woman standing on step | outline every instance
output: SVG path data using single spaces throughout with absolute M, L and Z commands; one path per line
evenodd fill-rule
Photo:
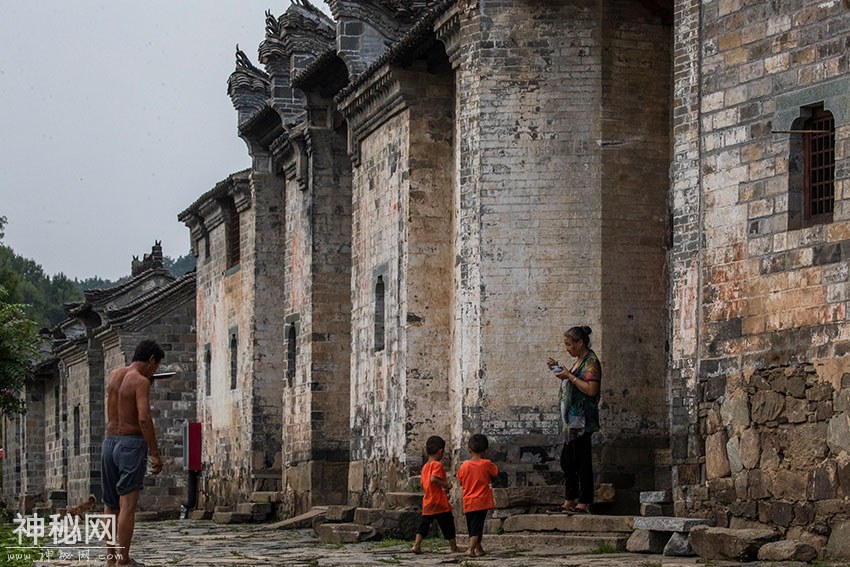
M 564 334 L 564 344 L 568 354 L 576 360 L 568 371 L 556 359 L 548 358 L 547 364 L 561 382 L 559 392 L 560 407 L 564 444 L 560 459 L 565 478 L 565 500 L 561 508 L 563 512 L 570 514 L 588 514 L 594 497 L 594 486 L 591 450 L 591 436 L 600 429 L 598 405 L 602 373 L 601 364 L 595 352 L 590 349 L 590 328 L 585 325 L 569 328 Z

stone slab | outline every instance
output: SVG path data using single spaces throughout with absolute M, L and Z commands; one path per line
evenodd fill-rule
M 639 496 L 639 502 L 642 504 L 646 503 L 659 504 L 673 503 L 671 492 L 669 491 L 642 491 Z
M 188 519 L 193 520 L 199 521 L 204 520 L 211 520 L 214 512 L 207 510 L 192 510 L 188 512 Z
M 554 531 L 563 532 L 592 533 L 597 532 L 616 532 L 630 534 L 633 530 L 633 517 L 627 516 L 579 515 L 551 514 L 515 515 L 505 519 L 502 528 L 505 533 L 516 532 L 550 532 Z
M 317 534 L 323 543 L 345 544 L 346 543 L 358 543 L 371 540 L 377 538 L 378 532 L 373 527 L 350 523 L 327 523 L 319 525 L 316 529 Z
M 263 503 L 280 503 L 283 498 L 283 492 L 252 492 L 250 498 L 250 502 Z
M 712 527 L 702 525 L 693 527 L 689 534 L 689 541 L 694 552 L 704 559 L 750 561 L 755 560 L 761 547 L 766 544 L 778 540 L 780 536 L 776 531 L 769 529 L 735 529 Z
M 495 508 L 500 509 L 533 506 L 552 506 L 562 504 L 564 500 L 563 485 L 550 485 L 546 486 L 533 486 L 498 488 L 493 488 Z M 596 486 L 594 492 L 594 503 L 609 503 L 615 501 L 616 490 L 613 484 L 603 483 Z
M 312 527 L 312 523 L 313 519 L 324 514 L 323 510 L 314 508 L 306 513 L 284 520 L 264 526 L 267 529 L 294 529 Z
M 837 521 L 833 524 L 826 549 L 827 556 L 832 559 L 841 559 L 845 560 L 850 559 L 850 521 Z
M 628 539 L 626 545 L 626 550 L 633 553 L 646 553 L 661 554 L 671 535 L 664 532 L 636 529 Z
M 817 550 L 811 545 L 799 541 L 785 540 L 771 542 L 764 545 L 759 549 L 757 557 L 759 561 L 795 561 L 808 563 L 817 558 L 818 554 Z
M 244 514 L 259 515 L 269 515 L 272 511 L 272 505 L 270 502 L 262 503 L 250 502 L 248 503 L 241 503 L 237 505 L 236 512 Z
M 352 506 L 331 505 L 326 507 L 325 515 L 328 522 L 334 522 L 349 523 L 354 521 L 355 512 L 356 508 Z
M 655 516 L 651 517 L 634 517 L 634 528 L 667 532 L 688 532 L 695 526 L 710 524 L 710 520 L 695 518 L 687 518 L 667 516 Z
M 689 541 L 688 534 L 684 532 L 674 532 L 670 537 L 662 552 L 664 556 L 685 557 L 691 557 L 696 555 L 690 545 Z M 653 532 L 656 533 L 663 533 L 661 532 Z
M 414 492 L 388 492 L 385 496 L 384 504 L 387 509 L 420 508 L 422 504 L 423 494 Z
M 253 519 L 251 514 L 247 514 L 235 512 L 217 512 L 213 514 L 213 522 L 220 524 L 225 524 L 248 523 Z

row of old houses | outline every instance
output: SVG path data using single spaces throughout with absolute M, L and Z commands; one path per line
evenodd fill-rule
M 459 462 L 469 433 L 488 434 L 506 486 L 559 485 L 557 388 L 543 362 L 563 355 L 560 336 L 569 325 L 587 324 L 604 366 L 601 431 L 594 440 L 598 480 L 616 485 L 619 511 L 635 511 L 639 491 L 672 488 L 677 514 L 705 516 L 724 526 L 770 525 L 816 543 L 849 520 L 850 420 L 847 379 L 850 212 L 847 199 L 850 143 L 850 13 L 845 1 L 740 2 L 728 0 L 554 0 L 329 0 L 333 20 L 305 0 L 296 0 L 280 17 L 268 13 L 257 66 L 240 50 L 228 87 L 252 167 L 228 176 L 181 213 L 197 259 L 194 302 L 197 379 L 191 392 L 203 438 L 199 506 L 208 508 L 248 501 L 257 490 L 278 492 L 287 516 L 321 504 L 381 505 L 386 493 L 401 489 L 418 473 L 425 438 L 436 433 L 447 439 L 452 463 Z M 68 348 L 99 367 L 119 358 L 100 329 L 111 324 L 105 298 L 92 298 L 71 313 L 92 343 L 75 343 L 67 326 Z M 95 431 L 98 405 L 81 409 L 81 420 Z M 90 394 L 102 386 L 102 374 L 86 371 Z M 61 415 L 78 406 L 61 386 Z M 49 379 L 71 384 L 71 373 Z

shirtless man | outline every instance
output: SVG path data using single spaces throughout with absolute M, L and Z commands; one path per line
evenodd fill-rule
M 102 465 L 103 497 L 106 513 L 117 516 L 117 533 L 118 549 L 111 547 L 107 549 L 108 565 L 142 565 L 130 558 L 130 546 L 134 530 L 136 508 L 145 473 L 149 451 L 151 471 L 154 475 L 161 473 L 162 463 L 158 449 L 150 408 L 150 389 L 156 372 L 164 356 L 164 351 L 155 341 L 145 340 L 140 343 L 135 351 L 132 363 L 126 367 L 117 369 L 110 373 L 107 385 L 107 409 L 108 425 L 102 448 Z

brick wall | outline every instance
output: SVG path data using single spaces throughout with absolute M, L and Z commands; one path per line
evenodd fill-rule
M 512 484 L 554 484 L 559 482 L 557 384 L 545 367 L 546 356 L 564 358 L 561 334 L 569 326 L 587 324 L 595 330 L 592 339 L 604 364 L 601 446 L 617 447 L 619 439 L 642 438 L 641 449 L 663 447 L 666 428 L 664 375 L 665 293 L 663 277 L 666 171 L 669 162 L 666 115 L 668 35 L 658 18 L 631 4 L 574 2 L 551 5 L 486 2 L 462 18 L 459 76 L 459 302 L 455 309 L 461 319 L 459 350 L 464 436 L 481 430 L 495 441 L 494 454 L 508 461 L 506 481 Z M 614 450 L 597 455 L 598 471 L 622 488 L 635 490 L 655 484 L 652 458 Z M 634 104 L 636 92 L 645 93 L 646 105 Z
M 729 424 L 694 429 L 696 411 L 730 396 L 738 376 L 763 372 L 775 365 L 812 366 L 820 380 L 834 384 L 837 397 L 847 365 L 846 285 L 848 275 L 841 248 L 848 235 L 847 187 L 848 149 L 846 32 L 850 27 L 850 17 L 842 3 L 745 4 L 721 0 L 703 3 L 701 17 L 696 4 L 678 4 L 676 31 L 676 64 L 674 72 L 674 236 L 672 253 L 673 347 L 672 371 L 673 450 L 679 510 L 690 510 L 689 500 L 711 509 L 721 524 L 753 520 L 752 503 L 758 500 L 759 520 L 785 528 L 775 515 L 762 513 L 762 498 L 743 491 L 720 503 L 711 489 L 700 486 L 708 475 L 711 447 L 726 450 L 717 441 L 721 429 L 731 439 L 736 433 Z M 797 229 L 792 221 L 791 156 L 796 134 L 770 132 L 796 128 L 802 108 L 821 103 L 836 115 L 836 154 L 835 213 L 832 223 Z M 763 499 L 775 504 L 813 502 L 817 510 L 821 496 L 810 494 L 799 501 L 767 486 Z M 806 422 L 820 423 L 816 407 L 805 407 Z M 784 411 L 799 410 L 799 396 L 789 396 Z M 753 408 L 751 428 L 763 436 L 772 434 L 756 421 Z M 780 457 L 778 470 L 793 471 L 795 464 Z
M 206 259 L 199 258 L 198 268 L 197 323 L 197 357 L 202 360 L 204 345 L 211 344 L 211 394 L 206 396 L 204 381 L 198 381 L 198 417 L 202 423 L 203 447 L 202 462 L 204 467 L 200 491 L 200 505 L 210 509 L 217 505 L 230 505 L 247 500 L 251 490 L 251 430 L 253 425 L 251 384 L 248 378 L 253 356 L 249 330 L 253 311 L 252 292 L 253 272 L 246 265 L 250 250 L 247 246 L 247 239 L 253 227 L 253 212 L 249 209 L 240 214 L 241 261 L 238 269 L 227 269 L 225 225 L 221 223 L 210 229 L 208 234 L 210 254 Z M 231 390 L 230 334 L 235 329 L 237 336 L 237 387 Z

